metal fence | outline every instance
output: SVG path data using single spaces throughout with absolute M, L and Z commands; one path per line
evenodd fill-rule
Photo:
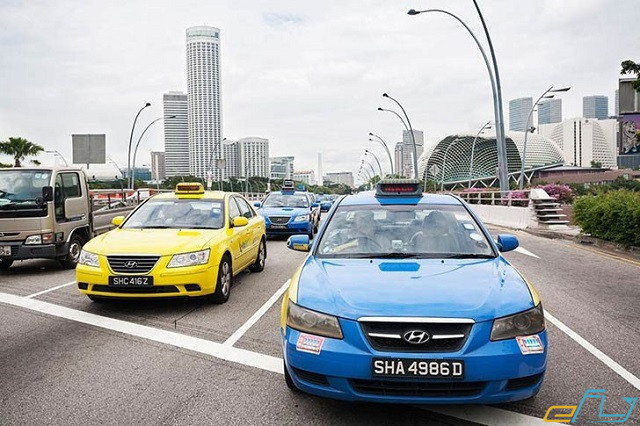
M 519 190 L 517 191 L 510 191 L 507 196 L 503 197 L 501 191 L 481 191 L 473 192 L 469 191 L 451 192 L 455 195 L 458 196 L 470 204 L 496 205 L 520 207 L 528 207 L 530 203 L 530 190 Z

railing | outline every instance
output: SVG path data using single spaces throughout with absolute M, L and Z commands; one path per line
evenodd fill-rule
M 497 205 L 503 206 L 528 207 L 530 202 L 530 190 L 518 190 L 516 191 L 510 191 L 506 197 L 503 197 L 500 191 L 469 191 L 451 192 L 455 195 L 458 196 L 470 204 Z

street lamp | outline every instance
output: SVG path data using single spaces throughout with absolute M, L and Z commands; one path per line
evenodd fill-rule
M 487 68 L 489 74 L 493 97 L 494 111 L 498 157 L 498 177 L 500 184 L 501 193 L 503 194 L 509 191 L 509 182 L 507 162 L 507 155 L 501 92 L 501 88 L 497 63 L 491 39 L 482 14 L 477 4 L 476 0 L 473 0 L 477 11 L 482 23 L 489 46 L 493 64 L 493 69 L 490 63 L 484 49 L 476 36 L 464 21 L 454 14 L 450 12 L 440 9 L 431 9 L 420 11 L 412 9 L 408 11 L 408 15 L 414 15 L 433 12 L 445 14 L 455 19 L 464 27 L 474 40 L 481 53 Z
M 128 148 L 127 165 L 127 177 L 131 177 L 131 154 L 132 140 L 135 127 L 137 120 L 139 116 L 142 111 L 143 110 L 148 107 L 152 105 L 151 104 L 147 102 L 138 112 L 136 115 L 132 126 Z
M 367 161 L 364 160 L 366 159 L 362 159 L 361 161 L 363 165 L 365 164 L 369 166 L 371 169 L 372 175 L 371 173 L 372 178 L 376 176 L 376 173 L 374 167 Z
M 543 98 L 550 99 L 555 95 L 548 95 L 548 93 L 565 92 L 569 91 L 571 87 L 566 87 L 558 89 L 554 89 L 552 85 L 551 87 L 544 92 L 537 100 L 532 106 L 529 112 L 528 117 L 526 122 L 524 139 L 522 157 L 520 174 L 519 179 L 519 189 L 522 190 L 524 185 L 524 175 L 526 155 L 527 143 L 527 138 L 530 128 L 530 121 L 531 121 L 533 112 L 536 107 Z
M 45 153 L 47 153 L 54 154 L 58 159 L 58 157 L 63 160 L 65 167 L 68 167 L 68 164 L 66 160 L 62 154 L 56 150 L 46 150 Z
M 393 160 L 387 145 L 386 143 L 381 137 L 370 132 L 369 135 L 376 138 L 376 139 L 369 138 L 369 141 L 375 141 L 381 143 L 385 149 L 386 152 L 388 156 L 390 163 L 390 172 L 392 176 L 394 174 L 393 167 Z
M 468 188 L 471 188 L 471 184 L 473 167 L 474 156 L 475 146 L 477 140 L 480 134 L 486 129 L 488 129 L 492 127 L 491 121 L 488 121 L 483 125 L 475 136 L 472 145 L 470 164 L 469 175 L 469 179 Z
M 414 177 L 416 180 L 418 176 L 417 163 L 417 149 L 415 140 L 415 136 L 413 130 L 410 120 L 403 106 L 394 98 L 385 93 L 384 92 L 382 96 L 392 100 L 400 107 L 406 119 L 408 126 L 408 130 L 410 133 L 413 145 L 413 159 Z
M 440 191 L 442 192 L 444 188 L 444 178 L 445 174 L 446 162 L 448 152 L 451 147 L 457 144 L 460 139 L 456 138 L 445 150 L 444 156 L 443 158 L 442 173 L 441 186 Z
M 381 165 L 376 155 L 370 151 L 366 150 L 365 151 L 365 155 L 371 155 L 375 160 L 379 168 L 381 179 L 384 175 L 384 174 L 382 170 Z
M 137 151 L 140 143 L 144 135 L 149 128 L 155 123 L 161 120 L 165 119 L 165 117 L 159 117 L 148 124 L 141 134 L 137 142 L 134 150 L 133 161 L 133 166 L 131 170 L 130 177 L 130 184 L 129 182 L 130 189 L 134 189 L 135 166 L 136 160 Z M 173 115 L 166 118 L 171 120 L 177 116 Z

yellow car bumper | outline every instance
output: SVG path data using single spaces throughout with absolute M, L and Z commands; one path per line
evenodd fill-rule
M 79 264 L 76 268 L 76 283 L 80 294 L 119 298 L 153 298 L 208 295 L 215 291 L 217 280 L 217 266 L 209 265 L 175 268 L 154 268 L 150 273 L 142 275 L 136 275 L 116 274 L 103 267 L 93 267 Z M 153 287 L 109 287 L 109 276 L 134 276 L 153 277 Z

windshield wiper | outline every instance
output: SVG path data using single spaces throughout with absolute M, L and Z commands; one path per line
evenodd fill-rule
M 171 226 L 161 225 L 153 225 L 151 226 L 146 226 L 132 227 L 130 228 L 141 229 L 168 229 L 172 228 Z
M 491 254 L 468 253 L 458 253 L 456 254 L 447 254 L 442 256 L 442 258 L 457 259 L 477 258 L 486 259 L 493 258 L 497 257 Z
M 373 258 L 396 258 L 400 259 L 413 258 L 420 258 L 421 256 L 420 254 L 416 253 L 391 252 L 387 253 L 371 254 L 372 259 Z

